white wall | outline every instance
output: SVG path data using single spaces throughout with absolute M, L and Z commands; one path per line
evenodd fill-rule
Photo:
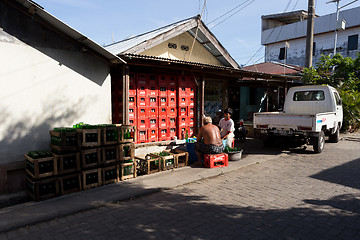
M 23 154 L 30 150 L 48 149 L 50 139 L 49 130 L 59 126 L 71 126 L 80 121 L 93 124 L 98 123 L 111 123 L 111 89 L 109 67 L 101 61 L 85 52 L 53 48 L 39 47 L 34 48 L 18 40 L 11 39 L 6 32 L 0 31 L 0 115 L 0 165 L 8 163 L 23 161 Z
M 287 50 L 287 56 L 286 63 L 298 65 L 303 66 L 305 65 L 305 60 L 306 38 L 304 37 L 299 39 L 287 40 L 290 46 Z M 330 32 L 326 33 L 320 34 L 314 36 L 314 42 L 316 42 L 315 55 L 312 62 L 316 63 L 318 61 L 322 54 L 327 55 L 333 53 L 334 43 L 334 32 Z M 338 31 L 337 46 L 337 53 L 340 53 L 342 56 L 355 58 L 358 51 L 359 53 L 360 45 L 360 41 L 358 44 L 359 47 L 358 50 L 351 51 L 347 51 L 348 36 L 356 34 L 360 34 L 360 27 L 356 27 Z M 271 44 L 265 46 L 265 62 L 273 61 L 284 62 L 284 60 L 279 60 L 279 56 L 280 48 L 285 47 L 285 41 Z

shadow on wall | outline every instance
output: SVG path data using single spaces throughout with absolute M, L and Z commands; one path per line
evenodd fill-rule
M 32 116 L 31 108 L 23 117 L 22 120 L 13 121 L 12 119 L 16 119 L 12 113 L 15 109 L 0 109 L 6 118 L 0 118 L 0 125 L 5 128 L 5 133 L 6 133 L 0 141 L 0 164 L 3 164 L 22 161 L 25 153 L 31 150 L 49 149 L 50 138 L 49 131 L 55 127 L 54 124 L 64 124 L 64 126 L 70 126 L 86 111 L 82 107 L 90 103 L 91 99 L 82 99 L 72 104 L 68 104 L 66 99 L 60 99 L 53 97 L 49 97 L 48 101 L 44 102 L 42 108 L 42 114 L 40 115 Z
M 0 27 L 4 31 L 0 31 L 0 36 L 2 41 L 12 43 L 19 43 L 23 42 L 39 51 L 58 62 L 60 66 L 63 65 L 92 81 L 100 86 L 104 83 L 110 71 L 108 65 L 100 60 L 99 58 L 89 53 L 90 50 L 84 48 L 74 40 L 72 40 L 57 33 L 49 27 L 41 24 L 38 20 L 37 16 L 32 17 L 25 15 L 16 9 L 1 1 L 0 4 Z

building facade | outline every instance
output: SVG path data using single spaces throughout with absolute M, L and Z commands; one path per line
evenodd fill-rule
M 296 11 L 287 13 L 277 14 L 262 16 L 262 29 L 261 42 L 265 47 L 265 61 L 268 62 L 274 61 L 301 66 L 305 65 L 306 40 L 307 30 L 307 11 Z M 340 11 L 339 20 L 336 24 L 336 13 L 322 16 L 316 16 L 314 22 L 313 62 L 315 64 L 323 54 L 326 55 L 333 54 L 335 45 L 335 27 L 337 30 L 337 36 L 336 53 L 340 53 L 342 56 L 355 58 L 359 50 L 360 17 L 358 17 L 360 13 L 360 7 L 347 10 Z

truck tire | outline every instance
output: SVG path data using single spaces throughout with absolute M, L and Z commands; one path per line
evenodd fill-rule
M 339 127 L 337 127 L 337 129 L 335 133 L 331 134 L 330 133 L 329 140 L 331 143 L 335 143 L 339 142 Z
M 315 140 L 313 146 L 314 152 L 317 153 L 321 153 L 323 151 L 325 143 L 325 135 L 323 131 L 320 131 L 319 135 Z

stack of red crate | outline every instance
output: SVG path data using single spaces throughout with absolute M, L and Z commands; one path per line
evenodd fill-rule
M 177 93 L 178 107 L 177 133 L 178 139 L 183 139 L 187 132 L 189 137 L 194 134 L 195 120 L 195 92 L 196 86 L 195 82 L 191 77 L 187 76 L 180 76 L 178 79 L 178 95 Z
M 194 134 L 195 118 L 195 92 L 196 86 L 194 80 L 188 76 L 176 76 L 170 75 L 154 74 L 130 73 L 129 96 L 129 124 L 137 127 L 137 139 L 139 143 L 169 140 L 175 137 L 182 139 L 187 131 L 189 137 Z M 115 123 L 121 122 L 123 114 L 123 91 L 121 81 L 113 81 L 112 89 L 113 117 Z

